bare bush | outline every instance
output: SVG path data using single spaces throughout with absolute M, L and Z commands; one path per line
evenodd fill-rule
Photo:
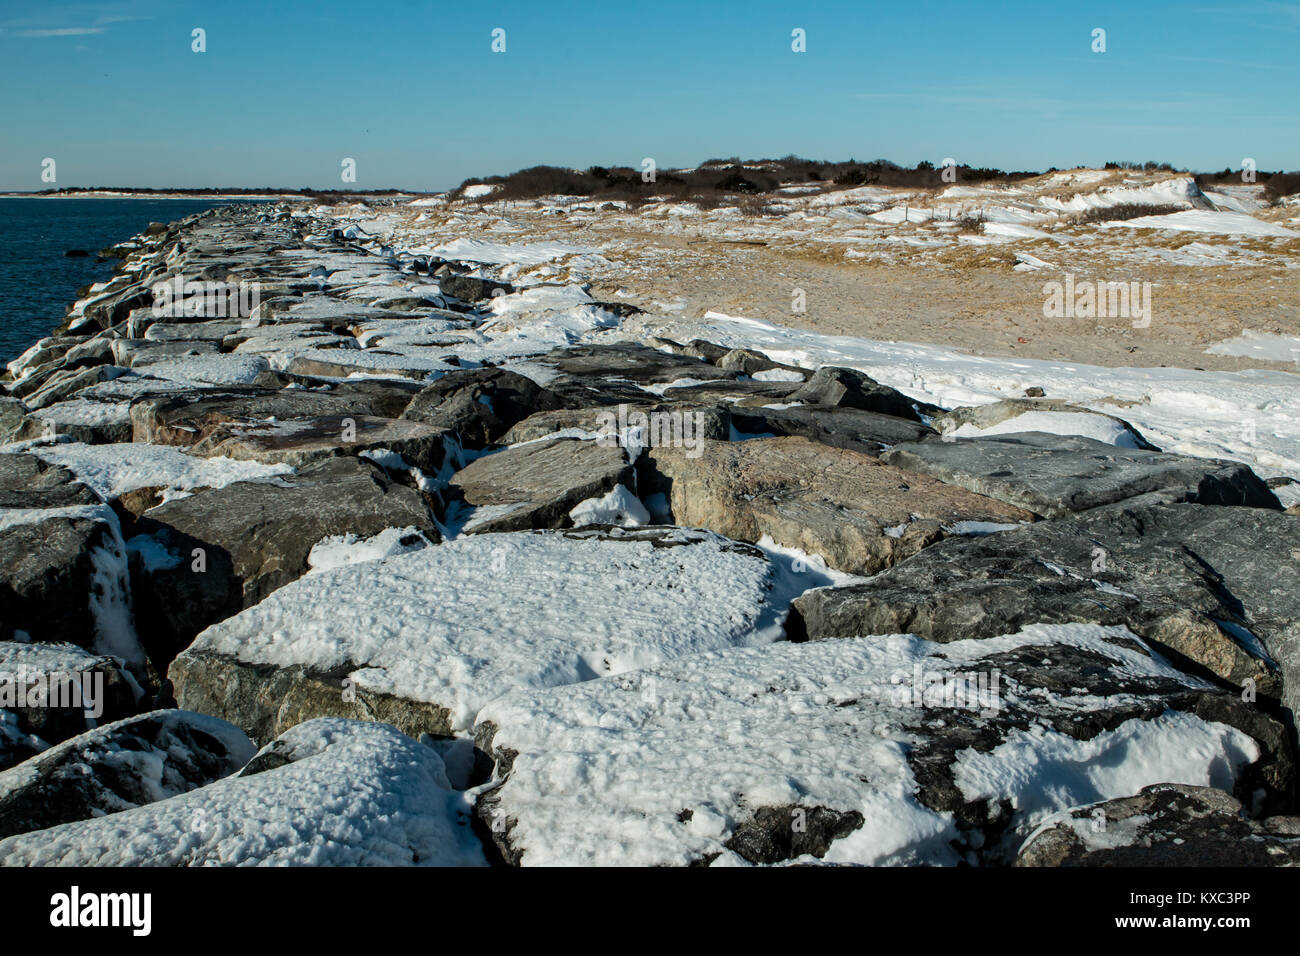
M 1152 205 L 1135 203 L 1125 203 L 1109 206 L 1089 209 L 1078 215 L 1075 221 L 1084 222 L 1120 221 L 1149 216 L 1159 216 L 1184 211 L 1186 207 L 1175 204 Z
M 1275 203 L 1284 197 L 1300 193 L 1300 172 L 1288 172 L 1275 174 L 1269 178 L 1265 188 L 1265 192 L 1269 199 Z
M 691 170 L 658 170 L 653 182 L 644 182 L 639 168 L 593 166 L 583 171 L 551 166 L 533 166 L 508 175 L 468 179 L 452 193 L 460 198 L 469 185 L 490 185 L 499 187 L 478 201 L 534 199 L 550 195 L 588 196 L 604 201 L 614 200 L 641 201 L 653 197 L 715 206 L 718 192 L 756 195 L 772 192 L 786 184 L 817 183 L 846 188 L 865 185 L 896 186 L 914 188 L 940 188 L 950 184 L 941 170 L 926 160 L 909 169 L 886 160 L 831 162 L 788 156 L 778 159 L 741 162 L 738 158 L 712 159 Z M 1037 175 L 1032 172 L 1005 172 L 996 169 L 955 166 L 950 177 L 959 183 L 1012 182 Z

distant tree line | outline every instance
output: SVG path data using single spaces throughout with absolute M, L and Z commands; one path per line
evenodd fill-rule
M 705 207 L 734 203 L 747 197 L 762 196 L 793 185 L 806 184 L 846 188 L 872 185 L 911 188 L 941 188 L 950 184 L 1009 184 L 1043 174 L 1036 171 L 1005 171 L 997 168 L 957 165 L 947 169 L 924 160 L 909 168 L 884 159 L 862 162 L 852 159 L 841 162 L 811 160 L 791 155 L 782 158 L 744 161 L 737 157 L 711 159 L 692 169 L 653 169 L 653 178 L 640 168 L 592 166 L 584 170 L 546 165 L 532 166 L 507 175 L 468 178 L 450 193 L 454 197 L 464 197 L 469 186 L 492 186 L 492 191 L 474 197 L 481 201 L 530 200 L 552 195 L 580 196 L 602 201 L 616 201 L 636 205 L 654 198 L 694 202 Z M 1154 172 L 1181 172 L 1193 176 L 1199 185 L 1212 185 L 1243 181 L 1241 171 L 1225 170 L 1221 173 L 1192 173 L 1166 162 L 1107 162 L 1103 169 Z M 1253 181 L 1266 186 L 1266 194 L 1273 200 L 1300 191 L 1300 174 L 1258 171 Z M 1052 166 L 1047 173 L 1060 171 Z
M 199 196 L 220 195 L 294 195 L 308 197 L 318 196 L 327 197 L 362 195 L 394 195 L 410 192 L 394 188 L 365 190 L 351 189 L 333 189 L 265 187 L 191 187 L 173 188 L 92 186 L 52 188 L 38 191 L 33 195 L 59 195 L 95 192 L 117 192 L 135 194 L 174 194 Z

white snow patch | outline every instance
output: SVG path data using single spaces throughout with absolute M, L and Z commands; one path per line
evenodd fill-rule
M 1207 354 L 1230 356 L 1242 356 L 1271 361 L 1300 363 L 1300 337 L 1245 330 L 1236 338 L 1222 341 L 1212 345 L 1205 350 Z
M 650 514 L 635 494 L 621 484 L 616 484 L 609 493 L 601 497 L 588 499 L 578 504 L 568 513 L 576 528 L 596 524 L 605 525 L 615 525 L 627 527 L 644 525 L 650 523 Z
M 1132 432 L 1117 421 L 1103 415 L 1074 412 L 1061 412 L 1041 410 L 1029 410 L 1017 416 L 982 428 L 968 422 L 946 434 L 959 438 L 974 438 L 997 435 L 1036 432 L 1058 435 L 1074 435 L 1086 437 L 1118 447 L 1137 448 L 1138 444 Z
M 1268 221 L 1255 218 L 1247 213 L 1205 210 L 1189 210 L 1165 215 L 1140 217 L 1132 219 L 1099 223 L 1100 228 L 1152 228 L 1179 231 L 1255 236 L 1294 237 L 1300 233 Z
M 313 546 L 308 556 L 309 573 L 317 573 L 362 562 L 372 561 L 431 547 L 432 543 L 414 525 L 401 528 L 390 528 L 368 537 L 361 537 L 353 533 L 325 538 Z
M 294 469 L 288 465 L 241 461 L 222 457 L 198 458 L 172 447 L 139 443 L 127 443 L 96 445 L 71 442 L 31 449 L 31 453 L 50 463 L 65 467 L 108 502 L 140 488 L 161 488 L 164 499 L 201 488 L 219 488 L 238 481 L 263 480 L 293 473 Z

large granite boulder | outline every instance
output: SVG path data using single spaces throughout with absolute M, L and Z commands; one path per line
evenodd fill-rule
M 441 275 L 438 284 L 443 293 L 465 302 L 479 302 L 501 294 L 508 294 L 514 291 L 513 287 L 508 283 L 486 278 L 448 272 Z
M 513 426 L 536 412 L 559 407 L 559 400 L 547 390 L 521 375 L 504 369 L 486 368 L 451 372 L 424 388 L 411 402 L 403 414 L 403 418 L 429 424 L 435 428 L 455 431 L 464 447 L 478 449 L 496 442 Z
M 884 462 L 1023 507 L 1045 517 L 1056 517 L 1151 493 L 1159 494 L 1162 500 L 1278 508 L 1277 499 L 1246 464 L 1165 454 L 1138 448 L 1122 448 L 1088 438 L 1031 432 L 998 437 L 917 442 L 900 445 L 883 454 Z
M 515 446 L 477 458 L 452 477 L 447 493 L 472 509 L 463 530 L 481 533 L 571 526 L 570 511 L 583 501 L 608 494 L 617 485 L 632 486 L 634 473 L 622 448 L 614 443 L 564 438 L 539 441 Z
M 527 865 L 680 865 L 795 862 L 912 865 L 1005 864 L 1036 825 L 1060 809 L 1128 794 L 1132 786 L 1171 781 L 1230 790 L 1263 810 L 1289 796 L 1296 774 L 1283 728 L 1258 710 L 1173 669 L 1120 627 L 1038 626 L 992 641 L 936 645 L 903 635 L 714 651 L 567 687 L 514 691 L 479 711 L 475 741 L 495 762 L 496 786 L 482 789 L 476 806 L 481 827 L 505 862 Z
M 771 438 L 729 443 L 705 442 L 697 455 L 687 448 L 659 447 L 648 451 L 642 490 L 667 494 L 674 523 L 706 528 L 739 540 L 755 542 L 766 536 L 779 545 L 821 555 L 831 567 L 854 574 L 873 574 L 950 535 L 975 530 L 1010 527 L 1033 518 L 1027 511 L 930 479 L 895 469 L 867 455 L 798 438 Z
M 42 508 L 0 508 L 0 640 L 19 640 L 48 643 L 70 642 L 99 653 L 117 655 L 135 668 L 144 664 L 144 656 L 133 628 L 126 553 L 118 517 L 107 505 L 100 504 Z
M 794 601 L 795 612 L 809 638 L 908 632 L 939 642 L 992 637 L 1029 624 L 1084 621 L 1128 627 L 1185 667 L 1241 687 L 1249 681 L 1261 696 L 1282 699 L 1291 710 L 1300 702 L 1300 517 L 1262 509 L 1183 504 L 1105 507 L 1074 518 L 1049 521 L 987 537 L 943 542 L 867 582 L 840 589 L 811 591 Z
M 919 421 L 921 413 L 932 414 L 941 411 L 934 406 L 911 399 L 895 389 L 881 384 L 862 372 L 848 368 L 824 367 L 819 369 L 802 385 L 789 395 L 788 401 L 812 405 L 824 405 L 854 408 Z
M 19 399 L 4 396 L 0 396 L 0 444 L 16 440 L 15 435 L 26 413 L 26 408 Z
M 446 736 L 469 729 L 481 705 L 511 689 L 572 683 L 711 648 L 773 639 L 781 634 L 775 611 L 766 604 L 773 572 L 758 550 L 705 533 L 664 527 L 466 536 L 435 547 L 310 574 L 236 616 L 205 630 L 173 664 L 169 673 L 182 707 L 224 717 L 261 742 L 312 717 L 329 715 L 384 720 L 408 734 Z
M 57 743 L 80 734 L 104 722 L 115 721 L 134 712 L 141 689 L 119 661 L 107 656 L 96 656 L 72 644 L 34 644 L 0 641 L 0 771 L 17 764 Z
M 264 599 L 267 595 L 307 572 L 310 549 L 326 537 L 344 535 L 372 536 L 388 528 L 413 528 L 435 541 L 439 539 L 432 515 L 418 492 L 391 480 L 383 469 L 366 459 L 330 458 L 304 466 L 297 474 L 265 481 L 243 481 L 169 501 L 142 514 L 131 542 L 133 586 L 139 634 L 160 668 L 182 650 L 200 630 Z

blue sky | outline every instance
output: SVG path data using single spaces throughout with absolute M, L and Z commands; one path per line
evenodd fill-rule
M 1149 158 L 1195 169 L 1220 169 L 1252 156 L 1261 169 L 1300 168 L 1300 2 L 1185 3 L 769 2 L 524 3 L 285 0 L 212 4 L 151 2 L 35 3 L 0 2 L 0 189 L 39 190 L 42 159 L 56 159 L 57 185 L 193 186 L 252 185 L 339 187 L 342 158 L 356 159 L 357 188 L 442 189 L 473 175 L 508 172 L 527 165 L 637 165 L 648 155 L 661 166 L 690 165 L 715 156 L 889 159 L 910 165 L 924 158 L 1026 170 Z M 191 52 L 191 30 L 206 30 L 207 53 Z M 807 53 L 791 52 L 792 29 L 806 30 Z M 491 52 L 491 30 L 506 30 L 506 53 Z M 1093 28 L 1106 29 L 1106 53 L 1091 52 Z

